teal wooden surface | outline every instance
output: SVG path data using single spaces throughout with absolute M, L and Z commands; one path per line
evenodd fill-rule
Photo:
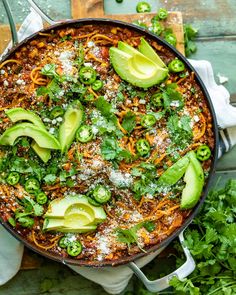
M 236 60 L 235 56 L 236 50 L 236 0 L 183 0 L 170 1 L 164 0 L 157 1 L 153 0 L 149 0 L 154 10 L 158 7 L 165 7 L 170 10 L 180 10 L 183 14 L 184 22 L 193 24 L 195 27 L 199 28 L 198 51 L 192 58 L 209 60 L 212 64 L 215 74 L 219 73 L 228 77 L 229 81 L 225 85 L 230 92 L 232 102 L 236 104 Z M 87 280 L 76 274 L 65 266 L 40 257 L 42 263 L 39 269 L 25 271 L 21 271 L 8 283 L 0 288 L 0 295 L 39 295 L 43 294 L 62 295 L 60 294 L 73 295 L 77 294 L 86 295 L 108 294 L 101 287 Z M 236 147 L 218 161 L 217 170 L 215 177 L 215 181 L 221 176 L 220 183 L 224 183 L 227 179 L 236 177 Z M 37 3 L 43 7 L 47 13 L 56 19 L 64 19 L 70 17 L 70 0 L 38 0 Z M 108 13 L 131 13 L 135 12 L 135 7 L 138 0 L 123 0 L 123 4 L 117 4 L 115 0 L 105 0 L 105 11 Z M 11 6 L 17 22 L 21 22 L 28 12 L 28 7 L 25 0 L 18 1 L 14 0 L 9 0 Z M 1 1 L 0 3 L 0 23 L 7 23 Z M 133 279 L 128 286 L 128 290 L 133 290 L 137 280 Z M 160 257 L 155 264 L 158 266 L 164 264 Z

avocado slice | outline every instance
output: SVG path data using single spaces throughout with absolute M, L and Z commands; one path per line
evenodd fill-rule
M 96 224 L 102 222 L 106 219 L 106 214 L 103 208 L 101 207 L 96 207 L 90 204 L 85 196 L 81 195 L 78 195 L 74 196 L 68 196 L 62 199 L 61 198 L 53 200 L 49 205 L 48 211 L 46 212 L 45 217 L 52 218 L 66 218 L 71 215 L 76 214 L 80 214 L 81 212 L 85 212 L 89 214 L 93 218 L 93 222 L 91 223 Z
M 32 111 L 26 110 L 22 108 L 14 108 L 5 111 L 6 114 L 12 122 L 25 121 L 29 121 L 35 125 L 36 126 L 41 128 L 45 130 L 46 129 L 44 124 L 39 116 Z
M 44 220 L 43 229 L 44 230 L 50 231 L 69 232 L 75 232 L 82 233 L 92 231 L 96 229 L 98 227 L 95 225 L 80 225 L 75 227 L 71 227 L 65 226 L 64 221 L 64 219 L 54 218 L 47 218 Z
M 118 75 L 124 80 L 130 83 L 135 86 L 143 88 L 147 88 L 160 83 L 165 79 L 168 73 L 168 70 L 158 66 L 153 62 L 142 54 L 137 51 L 139 53 L 131 55 L 115 47 L 111 47 L 109 51 L 111 63 Z
M 95 225 L 86 225 L 88 226 L 83 226 L 82 228 L 82 226 L 79 228 L 66 228 L 66 227 L 58 229 L 58 231 L 66 233 L 85 233 L 96 230 L 97 226 Z
M 199 161 L 197 160 L 196 155 L 193 151 L 192 151 L 188 153 L 188 156 L 190 160 L 190 162 L 188 166 L 184 177 L 184 181 L 186 182 L 186 185 L 182 192 L 180 208 L 183 209 L 189 209 L 195 206 L 197 203 L 201 195 L 204 184 L 204 173 L 201 165 Z
M 139 39 L 141 40 L 140 45 L 138 47 L 139 51 L 144 55 L 147 57 L 159 66 L 165 68 L 166 68 L 166 66 L 165 64 L 155 51 L 150 45 L 144 38 Z
M 34 125 L 43 129 L 44 130 L 46 130 L 46 128 L 42 121 L 40 117 L 32 111 L 26 110 L 22 108 L 13 108 L 15 109 L 10 109 L 5 111 L 5 112 L 11 121 L 15 123 L 15 122 L 22 121 L 29 121 L 34 124 Z M 51 151 L 48 149 L 43 148 L 38 145 L 34 140 L 31 146 L 35 152 L 41 159 L 45 164 L 50 158 L 51 156 Z
M 190 161 L 189 156 L 187 153 L 185 156 L 181 158 L 164 172 L 160 177 L 157 182 L 158 185 L 163 186 L 170 186 L 175 184 L 184 174 L 185 173 Z
M 56 138 L 53 136 L 48 132 L 47 131 L 40 128 L 31 123 L 19 123 L 7 129 L 0 137 L 0 145 L 14 145 L 15 140 L 19 137 L 21 136 L 25 136 L 33 138 L 38 145 L 43 148 L 52 149 L 61 149 L 60 145 Z
M 70 146 L 75 136 L 77 130 L 80 126 L 83 118 L 83 109 L 82 105 L 79 100 L 76 100 L 70 105 L 64 115 L 64 122 L 60 125 L 59 130 L 59 139 L 61 146 L 62 152 L 64 152 L 69 149 Z
M 138 50 L 126 43 L 121 41 L 119 41 L 118 44 L 117 48 L 122 51 L 132 56 L 136 54 L 143 54 L 138 51 Z
M 32 148 L 35 152 L 40 158 L 44 163 L 47 163 L 48 161 L 51 157 L 51 153 L 50 149 L 43 148 L 41 147 L 34 141 L 31 145 Z

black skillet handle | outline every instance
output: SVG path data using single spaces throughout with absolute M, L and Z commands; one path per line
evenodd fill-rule
M 10 26 L 11 31 L 12 39 L 13 46 L 17 44 L 18 42 L 18 37 L 16 28 L 12 13 L 12 12 L 9 5 L 8 0 L 2 0 L 4 7 L 6 11 Z

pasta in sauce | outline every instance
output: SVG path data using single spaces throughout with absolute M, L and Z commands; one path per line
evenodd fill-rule
M 214 149 L 212 118 L 204 96 L 192 73 L 187 69 L 180 73 L 169 73 L 168 78 L 158 85 L 145 89 L 135 87 L 121 79 L 114 70 L 109 60 L 109 48 L 117 45 L 118 41 L 123 41 L 136 48 L 140 42 L 141 34 L 124 28 L 105 25 L 87 25 L 80 27 L 71 27 L 53 30 L 47 33 L 40 33 L 38 37 L 23 45 L 0 65 L 0 125 L 1 133 L 14 125 L 6 114 L 6 110 L 21 108 L 32 111 L 41 118 L 48 132 L 57 138 L 59 127 L 63 120 L 63 115 L 72 101 L 80 100 L 84 109 L 83 124 L 90 126 L 94 137 L 88 142 L 82 143 L 75 138 L 66 153 L 55 150 L 51 150 L 51 159 L 44 164 L 31 148 L 31 139 L 27 137 L 19 137 L 13 146 L 0 145 L 1 158 L 0 217 L 5 222 L 10 222 L 15 231 L 34 246 L 62 257 L 69 257 L 67 250 L 59 246 L 58 241 L 66 235 L 70 241 L 80 240 L 82 247 L 82 252 L 74 258 L 95 264 L 105 261 L 114 262 L 120 258 L 138 253 L 165 239 L 181 226 L 192 210 L 184 210 L 180 209 L 180 198 L 184 185 L 182 178 L 168 190 L 162 190 L 155 184 L 165 170 L 186 154 L 204 144 Z M 47 231 L 43 230 L 44 216 L 52 200 L 78 194 L 87 195 L 97 185 L 107 186 L 111 194 L 110 200 L 100 206 L 106 211 L 106 220 L 97 225 L 96 230 L 83 233 L 73 232 Z M 44 192 L 48 200 L 40 206 L 44 213 L 37 214 L 35 207 L 36 202 L 35 195 L 25 191 L 25 181 L 36 178 L 40 185 L 40 191 Z M 89 67 L 95 70 L 97 80 L 102 81 L 100 90 L 94 90 L 92 84 L 83 84 L 79 77 L 80 67 Z M 147 40 L 167 66 L 175 58 L 174 53 L 155 41 Z M 142 157 L 137 149 L 137 142 L 141 139 L 146 141 L 151 150 Z M 142 126 L 142 117 L 151 113 L 155 118 L 155 124 L 148 128 Z M 10 172 L 16 172 L 21 176 L 18 184 L 10 185 L 6 180 Z M 161 92 L 165 100 L 156 105 L 152 104 L 152 97 L 156 92 Z M 211 158 L 201 163 L 206 177 L 212 162 Z M 49 115 L 55 107 L 60 107 L 61 114 L 54 118 Z M 33 221 L 28 228 L 22 219 L 28 217 Z M 31 205 L 24 201 L 25 196 L 32 200 Z M 32 212 L 25 207 L 30 206 Z

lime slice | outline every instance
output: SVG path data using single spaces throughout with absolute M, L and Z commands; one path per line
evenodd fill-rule
M 65 219 L 68 215 L 75 214 L 86 213 L 88 214 L 94 219 L 95 216 L 93 208 L 91 208 L 91 206 L 87 204 L 79 203 L 75 204 L 73 204 L 66 209 L 68 210 L 66 210 L 64 215 Z
M 79 227 L 87 225 L 93 222 L 94 221 L 94 217 L 85 212 L 79 212 L 81 213 L 76 213 L 65 216 L 64 221 L 64 226 L 66 227 L 75 228 L 79 228 Z

